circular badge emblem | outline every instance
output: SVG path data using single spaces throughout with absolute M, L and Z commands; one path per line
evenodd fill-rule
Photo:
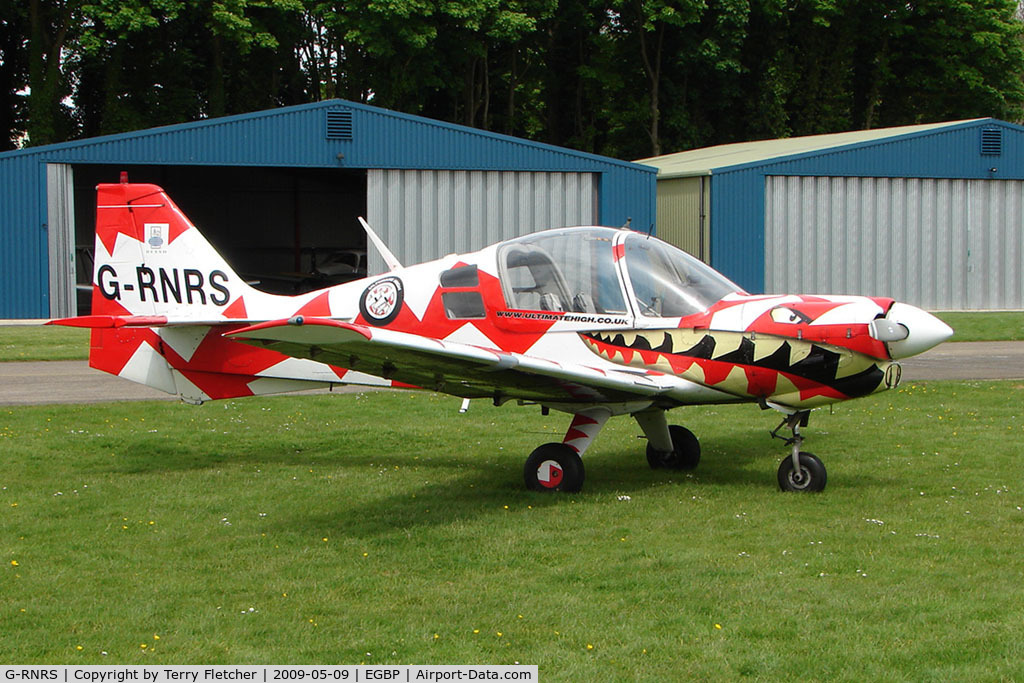
M 376 325 L 387 325 L 395 319 L 400 311 L 404 296 L 404 290 L 401 280 L 396 277 L 387 277 L 372 283 L 364 292 L 360 300 L 360 311 L 365 319 L 370 323 Z

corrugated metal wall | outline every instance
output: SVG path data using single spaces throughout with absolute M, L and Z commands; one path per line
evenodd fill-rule
M 59 164 L 47 164 L 47 174 L 48 196 L 47 202 L 48 218 L 48 249 L 50 256 L 49 282 L 50 300 L 50 317 L 69 317 L 77 314 L 76 288 L 73 172 L 71 165 Z
M 875 141 L 871 143 L 821 151 L 780 159 L 772 159 L 713 170 L 711 196 L 711 264 L 752 293 L 764 292 L 770 287 L 769 278 L 764 271 L 768 246 L 765 239 L 768 178 L 775 176 L 874 178 L 966 179 L 981 180 L 997 179 L 1024 180 L 1024 127 L 989 119 L 981 119 L 928 133 Z M 982 131 L 995 127 L 1002 130 L 1002 149 L 999 155 L 983 154 L 981 147 Z
M 708 176 L 661 179 L 657 184 L 657 237 L 684 250 L 706 262 L 710 260 L 708 225 L 709 196 L 708 191 L 710 185 Z M 644 226 L 634 225 L 635 229 L 643 231 Z
M 15 167 L 0 165 L 0 318 L 43 318 L 49 315 L 49 277 L 47 265 L 47 230 L 45 210 L 46 204 L 46 165 L 36 162 Z
M 1000 309 L 1024 307 L 1024 280 L 1022 276 L 1022 245 L 1024 229 L 1024 182 L 968 179 L 771 176 L 766 179 L 765 208 L 765 283 L 767 292 L 840 293 L 888 296 L 929 309 Z
M 593 224 L 597 216 L 598 178 L 597 174 L 544 172 L 421 170 L 369 170 L 367 181 L 368 222 L 405 266 L 438 258 L 448 254 L 472 251 L 502 240 L 553 227 Z M 369 248 L 369 273 L 383 273 L 384 263 L 374 249 Z

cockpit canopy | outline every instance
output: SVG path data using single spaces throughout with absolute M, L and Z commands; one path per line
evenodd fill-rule
M 740 291 L 739 287 L 714 270 L 688 254 L 659 240 L 634 232 L 598 227 L 555 229 L 529 235 L 505 243 L 498 252 L 501 285 L 507 305 L 515 309 L 591 313 L 624 314 L 632 313 L 648 317 L 680 317 L 704 311 L 727 294 Z

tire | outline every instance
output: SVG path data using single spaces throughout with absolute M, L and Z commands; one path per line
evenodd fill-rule
M 677 425 L 670 425 L 669 430 L 673 446 L 673 451 L 665 452 L 657 451 L 648 443 L 646 455 L 649 464 L 652 469 L 694 470 L 699 463 L 701 451 L 699 441 L 691 431 L 684 427 Z
M 827 478 L 825 466 L 814 454 L 807 452 L 799 452 L 800 471 L 798 474 L 794 469 L 791 455 L 785 457 L 780 464 L 778 471 L 778 482 L 781 490 L 788 492 L 821 492 L 825 487 Z
M 561 443 L 548 443 L 537 448 L 528 457 L 524 466 L 524 481 L 528 489 L 543 492 L 558 491 L 565 492 L 579 492 L 582 488 L 585 476 L 583 462 L 580 456 L 570 447 Z

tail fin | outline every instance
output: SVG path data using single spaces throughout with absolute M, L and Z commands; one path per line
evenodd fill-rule
M 268 368 L 287 359 L 273 352 L 248 349 L 246 356 L 229 349 L 221 332 L 236 325 L 253 322 L 252 311 L 267 316 L 289 315 L 318 293 L 288 298 L 260 292 L 244 282 L 158 185 L 124 183 L 98 185 L 92 315 L 51 321 L 55 324 L 92 328 L 89 366 L 176 395 L 189 402 L 309 388 L 311 381 L 276 379 Z
M 183 321 L 213 321 L 228 318 L 246 318 L 246 301 L 269 296 L 250 287 L 231 268 L 159 186 L 147 184 L 100 184 L 97 189 L 96 237 L 92 315 L 159 317 Z

